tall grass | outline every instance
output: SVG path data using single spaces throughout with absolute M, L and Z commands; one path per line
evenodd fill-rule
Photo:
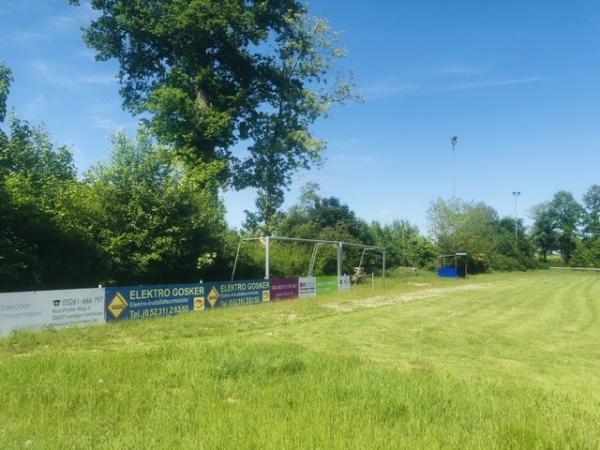
M 306 448 L 598 448 L 600 441 L 600 325 L 599 321 L 600 275 L 540 272 L 525 274 L 479 276 L 465 281 L 438 280 L 425 274 L 399 281 L 389 280 L 385 292 L 364 286 L 351 293 L 316 300 L 294 301 L 83 329 L 19 333 L 0 340 L 0 448 L 251 448 L 255 449 Z

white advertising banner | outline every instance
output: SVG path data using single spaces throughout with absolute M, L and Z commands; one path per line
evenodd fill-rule
M 84 325 L 100 323 L 105 323 L 104 306 L 104 288 L 94 288 L 90 289 L 38 291 L 12 293 L 0 293 L 0 336 L 5 335 L 16 329 L 39 328 L 45 326 L 51 326 Z
M 316 277 L 299 277 L 298 282 L 299 282 L 298 295 L 299 298 L 307 298 L 316 297 Z
M 351 280 L 349 275 L 343 275 L 339 277 L 338 286 L 338 290 L 341 291 L 347 291 L 351 289 Z

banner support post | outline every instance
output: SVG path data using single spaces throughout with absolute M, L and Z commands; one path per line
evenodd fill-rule
M 270 279 L 270 236 L 266 236 L 265 239 L 265 279 Z

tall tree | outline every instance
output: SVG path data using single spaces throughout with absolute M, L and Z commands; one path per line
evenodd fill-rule
M 543 261 L 547 261 L 548 254 L 555 250 L 558 244 L 558 234 L 555 228 L 555 223 L 550 202 L 545 202 L 532 207 L 531 216 L 534 222 L 531 232 L 531 238 L 538 251 L 541 256 Z
M 0 125 L 4 122 L 6 116 L 7 106 L 7 99 L 10 91 L 10 87 L 12 80 L 12 71 L 7 67 L 1 64 L 0 65 Z M 6 140 L 7 138 L 1 127 L 0 130 L 0 147 L 4 147 L 6 144 Z M 0 165 L 0 176 L 2 176 L 2 171 L 3 169 Z
M 568 263 L 577 246 L 577 229 L 582 217 L 582 207 L 574 198 L 572 194 L 566 191 L 559 191 L 554 196 L 549 206 L 552 219 L 554 224 L 554 228 L 557 232 L 557 246 L 565 263 Z
M 446 201 L 439 199 L 431 203 L 427 213 L 430 224 L 430 229 L 441 252 L 452 253 L 465 250 L 471 254 L 490 254 L 495 244 L 495 229 L 498 218 L 497 211 L 483 203 L 474 203 L 453 199 Z
M 583 219 L 585 236 L 589 239 L 593 240 L 600 239 L 600 185 L 592 185 L 584 195 L 583 200 L 584 212 Z
M 270 63 L 269 71 L 279 75 L 273 78 L 266 78 L 259 82 L 259 94 L 263 101 L 261 107 L 251 113 L 248 135 L 251 141 L 248 157 L 238 160 L 235 166 L 235 185 L 239 188 L 252 187 L 258 189 L 258 196 L 256 201 L 257 213 L 248 213 L 248 222 L 262 226 L 264 233 L 269 234 L 273 231 L 273 220 L 283 203 L 285 190 L 291 183 L 293 174 L 299 169 L 307 169 L 313 164 L 320 164 L 324 142 L 313 137 L 309 128 L 319 117 L 325 116 L 333 105 L 341 103 L 353 97 L 353 83 L 339 79 L 329 80 L 329 73 L 336 59 L 343 56 L 344 52 L 336 47 L 337 35 L 331 32 L 326 22 L 322 20 L 308 20 L 302 15 L 298 15 L 291 28 L 277 38 L 277 46 Z
M 261 78 L 277 75 L 268 73 L 269 58 L 260 51 L 272 36 L 278 36 L 291 26 L 296 15 L 304 11 L 302 4 L 295 0 L 242 1 L 236 0 L 165 0 L 143 1 L 115 0 L 90 0 L 91 7 L 100 14 L 84 32 L 85 43 L 97 51 L 96 58 L 101 61 L 117 59 L 120 65 L 119 76 L 125 107 L 135 113 L 150 113 L 152 130 L 165 142 L 173 143 L 182 155 L 193 162 L 200 160 L 208 161 L 227 155 L 227 149 L 238 137 L 248 119 L 248 114 L 258 106 L 260 100 L 255 94 L 257 83 Z M 73 4 L 79 4 L 78 0 L 69 0 Z
M 11 70 L 7 67 L 0 64 L 0 123 L 2 123 L 6 116 L 6 104 L 10 89 L 10 85 L 12 81 L 12 74 Z
M 258 203 L 261 221 L 270 224 L 274 213 L 280 206 L 284 187 L 295 170 L 318 161 L 322 144 L 311 136 L 308 127 L 317 117 L 324 115 L 332 104 L 345 98 L 350 90 L 348 84 L 340 83 L 332 90 L 319 90 L 318 86 L 325 82 L 332 58 L 342 55 L 335 49 L 323 21 L 306 22 L 307 7 L 298 0 L 166 0 L 140 1 L 118 0 L 91 0 L 90 5 L 100 14 L 85 31 L 85 42 L 96 50 L 98 60 L 117 59 L 120 66 L 119 75 L 124 106 L 135 113 L 147 113 L 151 131 L 164 143 L 170 144 L 190 164 L 210 163 L 217 169 L 214 175 L 224 182 L 233 161 L 229 148 L 240 140 L 249 142 L 250 157 L 234 166 L 240 171 L 234 185 L 240 188 L 251 186 L 259 188 Z

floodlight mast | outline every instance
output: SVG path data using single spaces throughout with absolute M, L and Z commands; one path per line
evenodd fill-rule
M 521 194 L 521 192 L 519 191 L 513 191 L 512 194 L 514 198 L 514 210 L 515 230 L 515 244 L 518 245 L 518 198 Z
M 456 196 L 456 174 L 455 151 L 455 147 L 458 143 L 459 139 L 456 135 L 451 138 L 452 152 L 452 200 L 454 200 Z

